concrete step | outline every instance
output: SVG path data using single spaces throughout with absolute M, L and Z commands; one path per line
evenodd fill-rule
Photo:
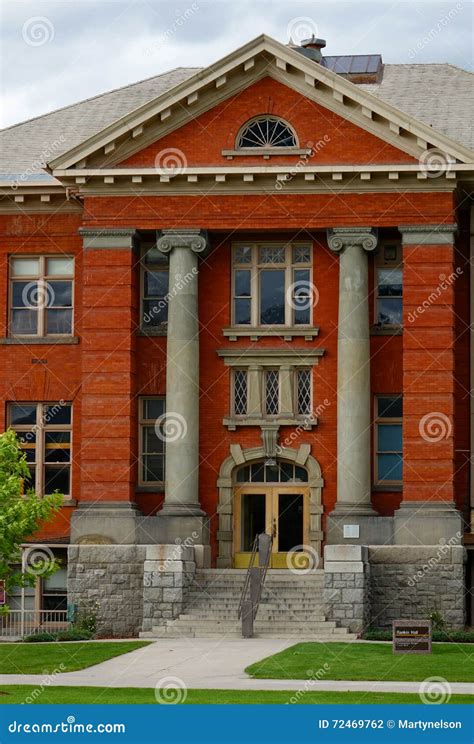
M 298 622 L 290 619 L 285 621 L 267 622 L 256 619 L 254 626 L 255 630 L 261 632 L 278 631 L 286 633 L 299 629 L 303 629 L 307 632 L 317 633 L 325 631 L 331 633 L 337 628 L 334 622 Z M 196 631 L 217 630 L 230 631 L 241 628 L 241 621 L 237 619 L 234 621 L 205 620 L 199 619 L 195 620 L 191 620 L 181 616 L 167 625 L 182 629 L 187 629 L 191 628 Z
M 273 621 L 284 620 L 294 620 L 300 622 L 306 621 L 317 622 L 326 622 L 324 614 L 320 613 L 314 614 L 310 612 L 303 611 L 298 613 L 290 612 L 283 613 L 278 611 L 265 613 L 260 607 L 258 614 L 258 618 L 262 620 Z M 198 611 L 193 608 L 191 608 L 180 615 L 180 618 L 211 620 L 215 619 L 220 621 L 225 620 L 234 620 L 238 614 L 217 610 L 214 612 Z
M 242 638 L 241 629 L 230 632 L 228 631 L 214 631 L 204 632 L 196 631 L 191 628 L 186 632 L 182 629 L 163 626 L 159 626 L 152 631 L 140 633 L 140 638 L 148 639 L 167 638 L 203 638 L 210 639 L 233 638 L 238 639 Z M 358 639 L 357 635 L 349 633 L 345 634 L 321 633 L 313 634 L 309 631 L 304 633 L 299 633 L 295 641 L 302 640 L 308 641 L 312 640 L 316 642 L 346 642 Z M 259 638 L 277 638 L 288 639 L 288 632 L 285 633 L 270 631 L 261 632 L 255 631 L 254 637 Z

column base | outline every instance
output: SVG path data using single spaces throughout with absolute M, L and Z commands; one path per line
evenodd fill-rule
M 138 521 L 137 540 L 138 544 L 154 544 L 159 545 L 168 544 L 184 544 L 191 547 L 203 546 L 204 550 L 209 544 L 209 525 L 207 515 L 203 516 L 199 514 L 190 514 L 189 511 L 181 514 L 164 514 L 162 509 L 156 516 L 141 517 Z M 202 559 L 206 562 L 206 557 Z
M 456 508 L 454 502 L 431 502 L 410 501 L 401 503 L 400 508 L 394 513 L 394 535 L 393 544 L 398 545 L 436 545 L 442 542 L 448 542 L 452 545 L 461 544 L 464 530 L 462 515 Z
M 377 512 L 370 507 L 336 507 L 328 517 L 326 528 L 326 545 L 364 545 L 391 544 L 393 540 L 393 517 L 381 517 Z
M 90 545 L 109 544 L 117 544 L 121 545 L 136 544 L 137 540 L 137 520 L 142 515 L 136 504 L 129 502 L 79 502 L 77 509 L 72 512 L 70 533 L 71 537 L 71 544 L 86 544 Z

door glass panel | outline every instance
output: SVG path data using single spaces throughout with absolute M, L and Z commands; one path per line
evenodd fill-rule
M 278 552 L 288 552 L 295 548 L 303 544 L 303 494 L 293 494 L 279 493 L 278 498 Z
M 265 532 L 265 509 L 266 497 L 263 492 L 262 494 L 242 494 L 241 499 L 241 551 L 248 552 L 252 551 L 255 538 L 259 533 Z

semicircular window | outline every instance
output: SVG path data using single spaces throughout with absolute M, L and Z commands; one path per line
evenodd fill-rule
M 245 125 L 241 130 L 237 139 L 237 148 L 263 148 L 261 149 L 280 147 L 297 147 L 297 142 L 295 134 L 287 123 L 277 117 L 263 116 L 252 120 Z

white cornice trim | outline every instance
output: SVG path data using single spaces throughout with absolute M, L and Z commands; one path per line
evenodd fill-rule
M 265 35 L 261 35 L 222 59 L 122 118 L 50 162 L 50 170 L 68 168 L 106 147 L 122 136 L 138 132 L 145 123 L 171 109 L 175 104 L 184 107 L 193 106 L 199 91 L 210 85 L 216 85 L 217 80 L 225 82 L 218 88 L 224 91 L 229 84 L 227 76 L 239 69 L 242 76 L 242 84 L 246 86 L 256 65 L 249 68 L 248 63 L 260 55 L 269 55 L 268 62 L 269 68 L 279 60 L 285 63 L 286 71 L 279 69 L 272 70 L 272 76 L 301 91 L 301 85 L 295 86 L 295 72 L 300 73 L 305 81 L 304 92 L 309 97 L 310 91 L 317 91 L 319 85 L 325 86 L 334 92 L 331 107 L 346 118 L 354 120 L 355 107 L 361 110 L 365 130 L 368 126 L 380 137 L 396 143 L 400 149 L 412 153 L 415 145 L 419 154 L 430 144 L 462 162 L 474 162 L 474 152 L 440 132 L 404 113 L 335 73 L 315 63 L 296 51 Z M 137 134 L 137 149 L 141 149 L 140 134 Z M 190 117 L 196 117 L 195 109 L 190 108 Z M 372 118 L 367 117 L 367 112 L 372 112 Z M 358 126 L 363 126 L 358 119 Z

